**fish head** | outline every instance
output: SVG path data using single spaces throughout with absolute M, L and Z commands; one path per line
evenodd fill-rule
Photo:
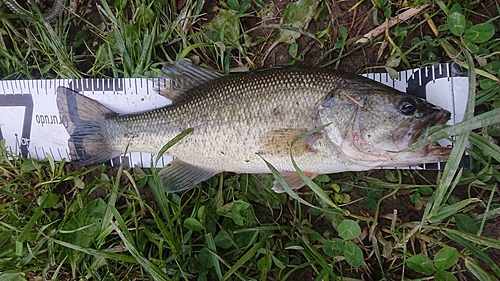
M 328 138 L 339 152 L 353 163 L 371 167 L 394 166 L 404 166 L 445 161 L 448 157 L 451 149 L 432 144 L 417 149 L 413 151 L 401 151 L 418 141 L 428 136 L 430 127 L 445 124 L 450 118 L 450 112 L 417 97 L 405 94 L 395 90 L 383 87 L 368 87 L 355 89 L 336 89 L 328 94 L 319 107 L 318 115 L 321 125 L 330 124 L 324 129 Z

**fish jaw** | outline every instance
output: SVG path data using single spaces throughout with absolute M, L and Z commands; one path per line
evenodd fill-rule
M 450 153 L 449 149 L 431 145 L 419 148 L 413 151 L 404 151 L 412 144 L 428 136 L 430 127 L 444 124 L 450 119 L 450 113 L 443 109 L 418 98 L 400 92 L 396 92 L 385 89 L 379 90 L 375 89 L 368 94 L 355 89 L 348 91 L 339 91 L 331 93 L 318 108 L 318 125 L 329 124 L 324 130 L 341 157 L 351 162 L 353 166 L 377 168 L 390 166 L 395 167 L 406 166 L 445 161 Z

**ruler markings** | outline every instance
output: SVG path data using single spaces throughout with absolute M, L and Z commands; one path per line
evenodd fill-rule
M 45 92 L 47 108 L 57 109 L 55 102 L 56 90 L 58 86 L 65 86 L 89 95 L 113 109 L 117 109 L 121 113 L 132 113 L 166 105 L 164 97 L 158 98 L 158 90 L 161 85 L 166 85 L 172 81 L 165 78 L 149 79 L 135 78 L 131 79 L 127 78 L 113 79 L 101 78 L 99 79 L 66 79 L 15 81 L 9 80 L 0 82 L 3 91 L 0 95 L 0 99 L 6 95 L 39 96 Z M 364 75 L 372 79 L 393 87 L 401 91 L 413 90 L 417 89 L 416 93 L 427 97 L 425 88 L 428 82 L 436 83 L 440 78 L 445 78 L 452 83 L 451 90 L 451 108 L 445 107 L 455 115 L 456 102 L 458 98 L 454 84 L 453 75 L 463 75 L 463 71 L 453 65 L 447 64 L 434 66 L 400 72 L 397 79 L 392 79 L 388 74 L 372 73 Z M 31 138 L 38 143 L 38 132 L 43 126 L 45 130 L 54 129 L 54 134 L 59 134 L 63 144 L 51 145 L 42 143 L 38 144 L 33 143 L 30 150 L 26 150 L 25 155 L 32 155 L 38 158 L 45 158 L 44 144 L 48 148 L 53 158 L 69 158 L 69 152 L 67 146 L 67 134 L 64 127 L 60 125 L 59 114 L 47 111 L 46 115 L 52 123 L 30 124 L 38 130 Z M 115 166 L 124 160 L 129 167 L 135 164 L 147 167 L 155 160 L 156 154 L 142 153 L 135 154 L 130 152 L 115 159 L 110 160 L 110 164 Z M 169 163 L 173 158 L 169 156 L 162 156 L 157 166 L 162 167 Z M 419 169 L 434 167 L 442 167 L 441 163 L 427 164 L 410 168 Z M 23 138 L 16 141 L 16 150 L 23 147 Z M 24 141 L 28 149 L 30 134 Z M 5 132 L 0 127 L 0 137 L 5 137 Z M 37 121 L 32 111 L 32 120 Z M 0 108 L 5 105 L 0 102 Z M 44 155 L 39 155 L 39 149 Z M 51 124 L 55 127 L 47 127 Z M 35 102 L 39 104 L 38 98 Z M 11 151 L 13 146 L 9 145 Z M 127 100 L 128 104 L 122 101 Z

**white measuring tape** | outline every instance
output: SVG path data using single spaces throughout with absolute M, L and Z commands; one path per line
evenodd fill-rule
M 157 94 L 155 88 L 156 79 L 130 78 L 119 78 L 117 79 L 59 79 L 37 80 L 6 80 L 0 81 L 0 139 L 5 139 L 8 150 L 24 157 L 42 159 L 46 158 L 47 153 L 55 160 L 70 159 L 67 143 L 69 136 L 61 122 L 56 103 L 56 89 L 60 86 L 68 87 L 102 103 L 117 113 L 126 114 L 149 110 L 171 104 L 169 100 Z M 463 117 L 467 100 L 468 83 L 467 72 L 455 64 L 451 63 L 399 72 L 399 79 L 393 80 L 387 73 L 365 74 L 365 76 L 397 89 L 420 97 L 451 112 L 451 119 L 447 124 L 454 124 L 461 121 Z M 133 152 L 110 160 L 110 165 L 118 165 L 124 160 L 127 167 L 137 165 L 149 168 L 154 155 L 149 153 Z M 432 163 L 410 168 L 419 169 L 442 169 L 442 163 Z M 162 160 L 158 162 L 158 167 L 162 167 L 174 159 L 169 156 L 163 156 Z M 470 160 L 466 156 L 464 166 L 471 166 Z M 451 145 L 450 141 L 442 141 L 441 145 Z

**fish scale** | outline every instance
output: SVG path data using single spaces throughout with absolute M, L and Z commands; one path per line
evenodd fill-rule
M 168 154 L 192 163 L 196 160 L 196 164 L 207 165 L 229 171 L 255 173 L 263 173 L 268 171 L 257 153 L 262 150 L 260 140 L 271 131 L 286 128 L 306 131 L 314 128 L 313 124 L 316 114 L 317 102 L 326 96 L 328 90 L 335 82 L 320 82 L 326 80 L 321 76 L 312 76 L 301 70 L 291 69 L 280 69 L 271 73 L 264 71 L 217 80 L 193 89 L 180 104 L 137 115 L 118 116 L 108 120 L 108 129 L 113 148 L 120 152 L 129 142 L 129 150 L 157 152 L 168 141 L 187 128 L 194 128 L 193 132 L 169 150 Z M 271 156 L 268 160 L 281 169 L 293 170 L 287 153 L 275 159 Z M 280 111 L 277 115 L 274 110 L 280 106 Z M 123 135 L 134 136 L 131 140 Z M 304 159 L 314 159 L 305 155 Z M 204 159 L 197 159 L 203 154 Z M 311 166 L 304 163 L 304 167 Z
M 325 126 L 323 130 L 305 136 L 293 146 L 292 151 L 297 164 L 308 176 L 313 177 L 317 174 L 365 170 L 386 165 L 396 166 L 446 160 L 448 149 L 430 146 L 411 152 L 396 153 L 427 134 L 427 129 L 432 125 L 445 123 L 449 116 L 448 112 L 429 103 L 363 77 L 331 70 L 290 67 L 277 68 L 224 76 L 219 73 L 181 61 L 166 66 L 163 70 L 172 82 L 159 90 L 162 94 L 173 101 L 172 105 L 150 111 L 127 115 L 117 115 L 96 102 L 68 89 L 58 89 L 58 105 L 61 116 L 67 115 L 72 124 L 68 126 L 69 139 L 72 161 L 85 165 L 95 164 L 127 151 L 158 152 L 163 145 L 185 130 L 191 128 L 192 132 L 165 152 L 177 159 L 160 173 L 167 192 L 183 190 L 222 171 L 242 173 L 265 173 L 270 171 L 262 158 L 269 162 L 285 175 L 285 179 L 297 188 L 304 184 L 296 173 L 289 154 L 292 141 L 302 134 L 321 126 Z M 275 185 L 275 190 L 280 191 L 280 187 Z

